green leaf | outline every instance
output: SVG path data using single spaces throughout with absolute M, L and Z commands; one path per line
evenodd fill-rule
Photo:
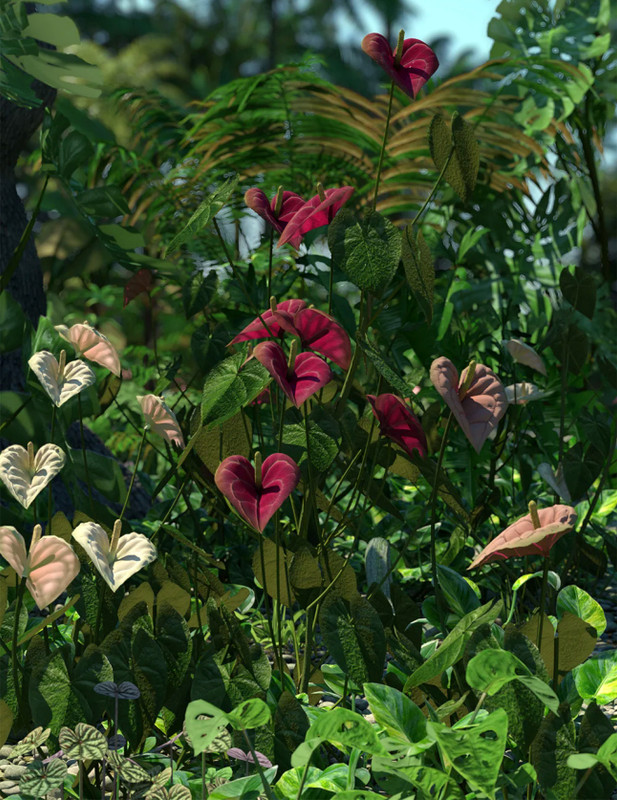
M 508 651 L 497 649 L 488 648 L 475 655 L 468 663 L 466 671 L 466 681 L 476 692 L 486 692 L 489 696 L 493 695 L 509 682 L 519 677 L 516 670 L 519 670 L 519 674 L 530 674 L 529 670 L 518 658 Z
M 17 350 L 21 347 L 26 337 L 26 333 L 31 326 L 21 307 L 8 291 L 4 291 L 0 296 L 0 353 L 6 353 Z M 3 408 L 3 416 L 7 413 Z
M 98 226 L 98 231 L 104 238 L 108 238 L 112 244 L 126 251 L 131 251 L 136 248 L 145 246 L 145 241 L 143 235 L 137 230 L 114 223 L 104 224 Z
M 468 251 L 475 247 L 479 240 L 487 234 L 490 229 L 486 227 L 481 227 L 476 229 L 470 228 L 466 231 L 460 243 L 457 255 L 457 263 L 459 264 L 463 262 L 464 258 Z
M 474 133 L 473 127 L 460 116 L 456 111 L 452 118 L 452 127 L 450 131 L 443 117 L 439 115 L 433 117 L 429 130 L 429 146 L 432 158 L 437 168 L 441 172 L 445 166 L 444 178 L 461 198 L 465 202 L 469 200 L 476 183 L 479 167 L 479 148 Z
M 99 96 L 101 92 L 100 85 L 102 81 L 102 75 L 99 68 L 84 61 L 74 55 L 56 51 L 39 48 L 36 55 L 30 54 L 19 56 L 9 56 L 11 61 L 31 76 L 56 89 L 62 89 L 74 95 L 95 98 Z
M 478 790 L 493 798 L 495 797 L 495 786 L 500 772 L 507 736 L 507 713 L 502 709 L 498 709 L 486 717 L 479 723 L 469 727 L 449 728 L 444 724 L 433 722 L 427 723 L 427 732 L 430 737 L 435 739 L 445 757 L 469 784 L 472 789 Z
M 263 784 L 260 775 L 258 774 L 241 778 L 225 783 L 208 793 L 208 800 L 225 800 L 228 798 L 231 800 L 256 800 L 261 792 L 263 792 Z M 274 778 L 277 771 L 277 767 L 273 767 L 268 769 L 263 770 L 262 774 L 269 784 Z
M 242 353 L 238 353 L 221 362 L 207 374 L 203 387 L 201 411 L 202 423 L 206 428 L 210 428 L 217 424 L 221 424 L 239 412 L 241 408 L 255 398 L 265 387 L 272 378 L 267 370 L 255 359 L 251 359 L 248 363 L 244 364 L 245 358 Z
M 253 571 L 258 582 L 265 589 L 269 596 L 274 598 L 287 607 L 291 607 L 296 600 L 291 587 L 289 573 L 291 562 L 294 555 L 278 546 L 270 539 L 263 538 L 260 548 L 255 551 L 252 561 Z
M 76 169 L 83 165 L 88 165 L 94 154 L 94 150 L 90 142 L 87 137 L 75 130 L 71 130 L 61 141 L 59 151 L 58 169 L 63 178 L 68 181 Z
M 568 268 L 562 269 L 559 278 L 560 289 L 565 299 L 578 311 L 591 319 L 593 318 L 596 301 L 596 291 L 595 280 L 591 274 L 576 266 L 572 274 Z
M 359 714 L 350 710 L 340 708 L 326 709 L 310 727 L 306 734 L 305 743 L 315 740 L 322 741 L 327 741 L 338 747 L 344 747 L 357 748 L 370 755 L 385 755 L 386 751 L 378 738 L 374 727 Z M 302 766 L 296 763 L 292 757 L 293 766 Z
M 398 230 L 391 221 L 374 211 L 369 212 L 363 219 L 358 218 L 350 209 L 342 209 L 328 227 L 328 242 L 332 253 L 333 265 L 343 271 L 356 286 L 363 290 L 378 294 L 386 287 L 396 271 L 401 255 L 401 237 Z
M 54 759 L 45 764 L 41 760 L 36 760 L 27 765 L 27 770 L 21 777 L 19 783 L 20 791 L 25 794 L 40 798 L 46 797 L 49 793 L 63 785 L 64 779 L 67 773 L 67 764 L 61 759 Z
M 59 736 L 59 743 L 65 758 L 81 761 L 102 759 L 108 750 L 107 740 L 104 734 L 92 726 L 84 723 L 78 723 L 73 731 L 67 727 L 61 728 Z
M 365 683 L 363 689 L 365 696 L 375 720 L 393 737 L 411 742 L 418 742 L 426 737 L 426 719 L 419 707 L 400 691 L 388 685 L 379 683 Z
M 32 674 L 29 687 L 29 701 L 35 724 L 50 728 L 52 734 L 57 735 L 63 725 L 71 697 L 71 685 L 65 662 L 60 649 L 56 651 L 35 665 Z
M 575 796 L 575 788 L 578 780 L 575 772 L 567 765 L 568 757 L 577 751 L 574 744 L 575 736 L 574 723 L 571 718 L 567 704 L 561 714 L 550 713 L 542 721 L 537 734 L 532 743 L 530 750 L 530 760 L 536 770 L 539 783 L 545 794 L 547 789 L 551 789 L 551 796 L 559 800 L 570 800 Z
M 395 389 L 397 393 L 403 397 L 413 396 L 412 389 L 394 370 L 387 361 L 379 350 L 377 350 L 367 339 L 358 338 L 358 343 L 373 365 L 382 377 Z
M 28 24 L 22 32 L 23 36 L 48 43 L 60 50 L 80 43 L 79 32 L 74 22 L 69 18 L 50 13 L 35 13 L 28 15 Z
M 582 698 L 586 700 L 595 700 L 600 706 L 612 702 L 617 698 L 617 651 L 612 650 L 600 653 L 586 661 L 573 671 L 576 689 Z
M 402 259 L 406 277 L 409 285 L 429 325 L 432 321 L 433 311 L 435 272 L 432 254 L 420 230 L 416 234 L 411 224 L 406 227 L 402 237 Z
M 227 717 L 234 730 L 245 730 L 257 728 L 265 725 L 270 722 L 271 714 L 270 710 L 265 702 L 258 698 L 253 698 L 245 701 L 231 711 L 227 713 Z
M 457 662 L 464 652 L 466 645 L 474 630 L 484 624 L 493 622 L 502 609 L 500 601 L 494 605 L 490 602 L 469 613 L 459 621 L 453 629 L 443 641 L 438 649 L 417 669 L 409 677 L 405 683 L 404 691 L 408 692 L 413 687 L 429 681 Z
M 184 722 L 185 728 L 196 756 L 206 750 L 215 738 L 219 736 L 226 727 L 228 723 L 227 715 L 222 710 L 203 700 L 195 700 L 188 703 Z
M 366 576 L 368 585 L 376 584 L 380 586 L 385 596 L 390 598 L 390 586 L 391 582 L 390 569 L 391 565 L 390 556 L 390 545 L 388 541 L 381 537 L 372 537 L 366 546 L 365 563 Z
M 329 468 L 339 451 L 342 438 L 339 426 L 334 418 L 317 407 L 311 414 L 308 421 L 308 449 L 305 422 L 301 422 L 283 425 L 283 442 L 288 448 L 287 452 L 299 463 L 309 454 L 311 463 L 318 471 L 323 472 Z
M 438 582 L 443 592 L 446 601 L 450 609 L 460 617 L 478 608 L 480 603 L 475 593 L 467 581 L 456 571 L 446 566 L 437 564 Z
M 598 636 L 602 635 L 606 628 L 606 619 L 604 611 L 598 602 L 585 591 L 574 585 L 570 585 L 561 590 L 557 598 L 556 610 L 558 618 L 561 618 L 565 612 L 569 612 L 583 620 L 590 625 L 595 628 Z
M 319 618 L 320 629 L 326 646 L 337 664 L 359 686 L 367 680 L 379 681 L 383 672 L 386 649 L 385 635 L 379 615 L 368 601 L 359 595 L 350 601 L 340 598 L 326 600 L 322 606 Z
M 238 185 L 239 177 L 230 178 L 203 201 L 191 217 L 186 225 L 172 240 L 166 248 L 165 256 L 177 249 L 183 244 L 195 238 L 196 234 L 205 227 L 210 221 L 226 204 Z
M 128 214 L 130 210 L 124 197 L 118 186 L 108 185 L 85 190 L 75 196 L 75 201 L 83 212 L 87 215 L 98 217 L 113 217 Z
M 205 277 L 200 270 L 192 274 L 182 287 L 182 299 L 185 312 L 187 319 L 202 311 L 209 302 L 216 287 L 217 281 L 217 277 L 215 273 L 211 273 Z

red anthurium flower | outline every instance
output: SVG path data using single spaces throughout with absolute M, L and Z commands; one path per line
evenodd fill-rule
M 299 310 L 307 306 L 305 301 L 298 299 L 294 299 L 280 302 L 276 307 L 276 313 L 270 309 L 266 310 L 261 316 L 256 318 L 235 337 L 229 344 L 234 344 L 243 341 L 264 338 L 281 334 L 283 329 L 280 323 L 281 319 L 285 319 L 292 316 Z M 279 317 L 274 315 L 278 312 L 283 312 Z M 269 330 L 263 325 L 264 321 L 268 326 Z
M 285 354 L 281 346 L 272 340 L 257 344 L 252 354 L 271 374 L 285 394 L 296 407 L 300 406 L 310 397 L 329 382 L 332 377 L 331 370 L 324 360 L 318 356 L 311 353 L 300 353 L 294 358 L 292 353 L 290 360 L 294 365 L 288 364 Z
M 386 393 L 378 396 L 367 395 L 374 414 L 379 422 L 381 433 L 398 444 L 411 455 L 415 449 L 423 458 L 427 453 L 427 444 L 425 435 L 418 420 L 402 400 L 393 394 Z
M 301 196 L 293 192 L 284 191 L 281 196 L 277 193 L 270 202 L 262 190 L 255 188 L 247 190 L 244 197 L 245 204 L 273 226 L 279 233 L 283 232 L 287 224 L 297 211 L 304 206 L 305 202 Z M 299 232 L 293 239 L 289 238 L 290 243 L 297 249 L 303 237 Z M 276 209 L 280 197 L 280 202 L 278 215 Z
M 270 519 L 296 487 L 300 477 L 300 470 L 296 463 L 289 456 L 279 453 L 271 454 L 261 464 L 261 458 L 258 452 L 255 459 L 255 470 L 246 457 L 236 455 L 226 458 L 219 466 L 215 474 L 216 485 L 232 506 L 245 521 L 257 531 L 262 532 Z
M 460 379 L 456 368 L 450 360 L 443 356 L 433 361 L 430 370 L 430 380 L 449 407 L 464 433 L 476 451 L 480 452 L 484 442 L 506 412 L 508 405 L 505 389 L 495 374 L 486 366 L 473 362 L 469 367 L 464 369 Z
M 279 247 L 288 242 L 297 247 L 303 235 L 310 231 L 328 224 L 331 222 L 338 210 L 346 203 L 353 193 L 354 189 L 350 186 L 324 190 L 320 190 L 320 193 L 309 200 L 301 207 L 295 213 L 287 223 L 277 245 Z
M 566 505 L 555 505 L 548 508 L 538 510 L 535 503 L 529 503 L 530 513 L 508 527 L 490 542 L 472 562 L 468 569 L 481 566 L 493 560 L 506 559 L 514 556 L 537 555 L 548 557 L 551 548 L 559 538 L 572 529 L 577 518 L 574 508 Z
M 335 321 L 333 317 L 319 310 L 310 308 L 304 308 L 295 313 L 293 317 L 293 333 L 299 336 L 303 347 L 307 347 L 319 353 L 332 361 L 345 370 L 349 368 L 351 360 L 351 347 L 349 336 L 339 323 Z
M 396 60 L 396 47 L 393 51 L 388 41 L 382 34 L 374 33 L 365 36 L 362 42 L 362 49 L 387 72 L 403 92 L 414 99 L 421 88 L 437 70 L 439 63 L 435 54 L 429 46 L 420 40 L 412 38 L 404 39 L 402 47 L 402 53 L 399 64 Z

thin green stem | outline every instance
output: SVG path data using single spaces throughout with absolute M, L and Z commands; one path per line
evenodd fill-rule
M 546 600 L 548 583 L 549 559 L 545 557 L 542 579 L 540 604 L 539 613 L 539 620 L 537 642 L 538 651 L 541 651 L 542 638 L 544 618 Z
M 269 800 L 277 800 L 266 778 L 262 767 L 258 760 L 255 749 L 246 730 L 243 730 L 243 733 L 253 759 L 255 767 L 261 779 L 265 794 Z
M 119 520 L 122 520 L 129 502 L 135 479 L 144 444 L 146 439 L 147 429 L 148 428 L 144 427 L 138 450 L 130 483 L 119 518 Z
M 430 498 L 430 525 L 431 547 L 431 570 L 433 586 L 437 588 L 437 567 L 435 526 L 436 528 L 436 503 L 443 460 L 448 436 L 453 415 L 450 411 L 446 424 L 440 447 L 435 475 L 435 479 Z
M 430 203 L 438 189 L 441 182 L 449 165 L 454 152 L 454 145 L 452 145 L 450 152 L 446 160 L 430 193 L 408 227 L 413 228 L 416 224 Z
M 188 476 L 185 476 L 182 481 L 180 486 L 175 496 L 173 501 L 168 510 L 165 514 L 159 525 L 156 530 L 151 537 L 151 541 L 154 542 L 154 541 L 170 516 L 172 512 L 178 501 L 183 494 L 184 489 L 186 484 L 188 480 Z
M 307 763 L 304 768 L 301 779 L 299 784 L 298 789 L 295 800 L 300 800 L 308 774 L 310 762 Z
M 377 203 L 380 180 L 384 158 L 387 139 L 392 111 L 393 97 L 395 85 L 394 81 L 391 82 L 385 127 L 381 147 L 377 169 L 374 194 L 372 205 L 372 210 L 375 211 Z
M 267 294 L 268 300 L 272 295 L 272 277 L 273 255 L 273 244 L 274 228 L 270 225 L 269 250 L 268 275 L 267 280 Z
M 50 481 L 48 488 L 48 520 L 47 533 L 51 533 L 51 524 L 53 512 L 53 507 L 52 482 Z M 54 438 L 57 406 L 56 408 L 55 403 L 52 407 L 50 435 L 50 442 L 53 442 Z
M 300 687 L 300 691 L 304 693 L 308 693 L 308 688 L 310 679 L 311 667 L 311 656 L 312 642 L 313 624 L 316 613 L 312 608 L 307 608 L 304 655 L 302 671 L 302 677 Z
M 472 717 L 469 724 L 473 724 L 486 698 L 487 694 L 486 692 L 482 692 L 480 696 Z
M 12 636 L 12 646 L 11 657 L 13 681 L 13 686 L 17 702 L 19 715 L 21 716 L 21 708 L 23 681 L 20 687 L 18 676 L 18 653 L 19 623 L 23 601 L 23 597 L 26 585 L 26 578 L 22 577 L 21 581 L 18 587 L 17 592 L 14 616 Z
M 83 417 L 81 397 L 81 393 L 78 393 L 78 400 L 79 421 L 80 435 L 80 440 L 85 474 L 88 492 L 90 509 L 91 513 L 94 513 L 93 500 L 91 488 L 91 483 L 89 473 L 88 463 L 86 453 L 84 433 L 83 422 Z

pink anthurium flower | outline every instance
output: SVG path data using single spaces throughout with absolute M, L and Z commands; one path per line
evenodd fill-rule
M 534 501 L 529 504 L 530 513 L 508 527 L 490 542 L 472 562 L 468 569 L 481 566 L 493 560 L 504 559 L 516 556 L 537 555 L 548 557 L 551 548 L 559 538 L 572 529 L 577 518 L 574 508 L 566 505 L 557 505 L 538 510 Z
M 215 482 L 220 491 L 243 519 L 257 531 L 262 532 L 270 519 L 296 487 L 300 477 L 300 470 L 296 463 L 289 456 L 279 453 L 271 454 L 261 464 L 261 457 L 258 452 L 255 457 L 255 469 L 245 457 L 238 455 L 230 456 L 222 461 L 215 473 Z
M 297 248 L 297 243 L 305 233 L 330 223 L 338 211 L 349 199 L 355 190 L 350 186 L 323 190 L 319 185 L 319 194 L 310 199 L 301 207 L 295 213 L 287 223 L 277 245 L 279 247 L 288 242 Z
M 439 65 L 437 57 L 431 48 L 420 40 L 412 38 L 403 39 L 404 34 L 401 32 L 400 58 L 396 58 L 399 45 L 393 51 L 388 41 L 383 35 L 376 33 L 366 35 L 362 41 L 362 50 L 383 68 L 404 93 L 413 99 L 422 87 L 436 71 Z
M 301 196 L 293 192 L 279 190 L 273 199 L 269 202 L 263 190 L 256 188 L 251 188 L 244 195 L 245 204 L 273 226 L 279 233 L 283 232 L 288 222 L 300 208 L 304 206 L 305 202 Z M 301 242 L 302 234 L 298 233 L 290 242 L 294 248 L 298 248 Z
M 430 370 L 430 378 L 434 386 L 450 408 L 464 433 L 476 451 L 480 452 L 484 442 L 506 412 L 508 403 L 504 387 L 493 372 L 486 366 L 472 362 L 469 367 L 464 369 L 459 381 L 457 369 L 449 359 L 441 357 L 433 361 Z
M 28 364 L 33 371 L 54 404 L 59 407 L 86 388 L 96 382 L 96 375 L 89 366 L 79 359 L 66 363 L 66 351 L 61 351 L 58 361 L 51 352 L 44 350 L 36 353 L 29 359 Z
M 40 609 L 44 609 L 64 591 L 79 572 L 80 568 L 79 560 L 70 545 L 59 537 L 52 535 L 41 536 L 41 525 L 35 525 L 33 532 L 29 552 L 26 552 L 25 540 L 13 526 L 0 526 L 0 553 L 21 578 L 26 578 L 26 586 Z
M 279 322 L 279 316 L 274 317 L 279 311 L 281 316 L 292 317 L 299 310 L 307 307 L 306 301 L 298 299 L 292 299 L 277 304 L 274 300 L 274 311 L 270 308 L 264 312 L 261 316 L 256 318 L 235 337 L 231 340 L 230 344 L 234 344 L 242 341 L 279 336 L 284 331 Z M 268 325 L 268 329 L 264 325 L 264 321 Z
M 167 406 L 162 398 L 152 394 L 144 396 L 136 396 L 145 418 L 146 427 L 154 432 L 171 444 L 176 444 L 180 447 L 184 447 L 184 442 L 183 435 L 174 413 Z
M 39 448 L 35 454 L 33 444 L 29 441 L 27 450 L 19 445 L 13 445 L 6 448 L 0 453 L 0 478 L 14 497 L 24 508 L 28 508 L 38 495 L 63 468 L 65 461 L 65 455 L 61 448 L 54 444 L 48 443 Z
M 418 420 L 402 400 L 393 394 L 386 393 L 378 396 L 367 395 L 367 399 L 370 403 L 375 416 L 379 422 L 381 433 L 395 442 L 411 455 L 416 451 L 423 457 L 427 455 L 427 444 L 425 435 Z
M 300 407 L 303 403 L 331 380 L 332 376 L 331 370 L 324 360 L 318 356 L 311 353 L 302 353 L 295 355 L 293 346 L 288 363 L 282 348 L 277 342 L 272 341 L 260 342 L 254 349 L 253 355 L 269 372 L 289 399 L 296 407 Z
M 157 558 L 156 548 L 145 535 L 135 532 L 120 536 L 122 524 L 118 519 L 114 525 L 111 540 L 103 527 L 93 522 L 80 523 L 73 531 L 72 536 L 86 552 L 95 567 L 113 593 L 134 574 Z
M 70 342 L 76 350 L 78 357 L 84 357 L 101 365 L 117 376 L 121 376 L 121 368 L 118 353 L 109 340 L 86 322 L 82 324 L 75 324 L 69 328 L 63 324 L 54 327 L 63 339 Z

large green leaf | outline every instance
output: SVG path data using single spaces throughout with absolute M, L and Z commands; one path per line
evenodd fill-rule
M 419 707 L 404 694 L 393 687 L 379 683 L 364 683 L 363 690 L 371 711 L 377 723 L 383 727 L 390 736 L 411 742 L 418 742 L 426 736 L 426 719 Z
M 221 362 L 208 373 L 203 386 L 201 410 L 202 423 L 206 428 L 210 428 L 217 424 L 222 424 L 239 412 L 241 408 L 255 398 L 265 387 L 271 379 L 270 374 L 256 359 L 252 359 L 245 364 L 245 358 L 242 353 L 238 353 Z
M 575 771 L 567 765 L 568 758 L 576 752 L 574 723 L 571 718 L 567 704 L 559 715 L 551 712 L 543 719 L 538 732 L 532 743 L 530 750 L 530 760 L 536 770 L 541 788 L 546 792 L 549 788 L 555 800 L 570 800 L 574 797 L 577 778 Z
M 581 697 L 586 700 L 595 700 L 598 704 L 603 705 L 612 702 L 617 696 L 617 651 L 611 650 L 597 654 L 575 669 L 574 676 L 576 688 Z
M 432 323 L 434 294 L 435 272 L 433 257 L 421 231 L 415 232 L 409 224 L 403 233 L 402 240 L 402 260 L 407 280 L 422 311 L 428 324 Z
M 71 688 L 70 679 L 64 659 L 60 650 L 56 651 L 37 664 L 33 670 L 29 686 L 29 702 L 35 724 L 50 728 L 52 734 L 57 736 L 65 720 L 71 697 Z
M 350 600 L 340 598 L 327 599 L 322 606 L 319 618 L 320 627 L 324 642 L 335 661 L 356 684 L 360 685 L 366 681 L 379 681 L 383 672 L 386 649 L 385 635 L 379 615 L 368 601 L 358 595 Z
M 65 758 L 79 761 L 96 760 L 103 758 L 107 751 L 107 740 L 104 734 L 92 726 L 84 723 L 78 723 L 74 731 L 67 727 L 62 728 L 59 735 L 59 743 Z
M 485 717 L 480 723 L 467 727 L 449 728 L 444 724 L 433 722 L 427 723 L 427 734 L 436 740 L 444 756 L 472 787 L 494 799 L 495 787 L 500 772 L 507 736 L 507 713 L 502 709 L 498 709 Z
M 205 199 L 191 217 L 186 225 L 172 240 L 166 248 L 166 255 L 177 249 L 183 244 L 192 240 L 226 204 L 236 188 L 239 180 L 238 175 L 228 180 Z
M 363 290 L 378 294 L 386 287 L 396 271 L 401 255 L 401 237 L 397 228 L 386 218 L 374 211 L 369 212 L 363 219 L 358 218 L 350 209 L 342 209 L 328 227 L 328 240 L 334 265 L 342 270 L 354 284 Z
M 475 187 L 479 168 L 479 148 L 475 136 L 473 127 L 460 116 L 456 111 L 452 118 L 451 132 L 442 115 L 435 115 L 432 120 L 429 131 L 429 146 L 434 163 L 438 170 L 444 170 L 444 177 L 464 202 L 469 200 Z
M 227 715 L 220 709 L 205 700 L 194 700 L 188 704 L 184 722 L 185 729 L 190 740 L 195 755 L 204 752 L 226 727 L 228 723 Z
M 573 585 L 569 585 L 560 591 L 557 600 L 557 615 L 560 619 L 565 612 L 569 612 L 583 620 L 594 628 L 595 628 L 598 636 L 602 635 L 606 628 L 606 617 L 604 611 L 598 602 L 585 591 L 577 586 Z
M 596 291 L 595 280 L 591 274 L 576 266 L 573 273 L 567 268 L 562 269 L 559 278 L 559 283 L 561 291 L 565 299 L 578 311 L 591 319 L 593 318 L 596 301 Z
M 67 764 L 61 759 L 54 759 L 45 764 L 41 760 L 36 760 L 28 764 L 26 772 L 21 777 L 19 783 L 20 792 L 30 796 L 41 798 L 47 797 L 50 792 L 63 786 L 64 779 L 67 773 Z
M 283 443 L 287 446 L 289 454 L 300 464 L 306 457 L 308 451 L 311 463 L 318 471 L 323 472 L 329 468 L 339 451 L 342 438 L 338 424 L 334 418 L 326 412 L 316 408 L 311 414 L 308 423 L 308 448 L 305 422 L 292 423 L 284 425 L 283 432 Z

